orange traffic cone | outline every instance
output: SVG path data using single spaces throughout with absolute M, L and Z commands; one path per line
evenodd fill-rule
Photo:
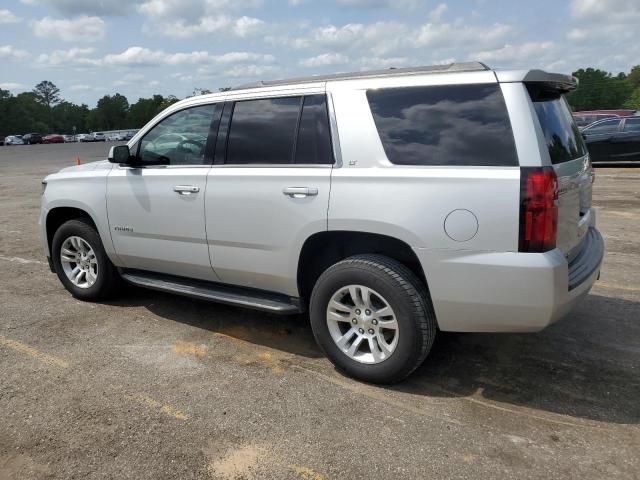
M 79 157 L 80 156 L 77 156 L 76 161 L 76 165 L 81 165 L 81 161 Z

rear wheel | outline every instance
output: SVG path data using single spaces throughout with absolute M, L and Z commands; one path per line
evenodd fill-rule
M 367 254 L 351 257 L 335 264 L 322 274 L 315 285 L 310 302 L 310 313 L 312 328 L 317 342 L 337 368 L 358 379 L 376 383 L 392 383 L 402 380 L 421 364 L 431 348 L 436 332 L 436 319 L 425 287 L 408 268 L 393 259 L 380 255 Z
M 52 243 L 52 259 L 57 275 L 64 286 L 74 297 L 84 300 L 98 300 L 107 298 L 115 292 L 121 281 L 118 272 L 105 253 L 100 237 L 95 228 L 86 220 L 81 218 L 68 221 L 61 225 L 55 233 Z

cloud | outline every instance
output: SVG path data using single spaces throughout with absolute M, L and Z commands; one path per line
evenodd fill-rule
M 3 82 L 5 83 L 0 83 L 0 89 L 7 90 L 23 90 L 26 88 L 24 84 L 13 82 Z
M 25 50 L 18 49 L 10 45 L 0 46 L 0 58 L 12 59 L 17 60 L 22 59 L 28 56 L 28 52 L 24 51 Z
M 533 61 L 539 61 L 545 58 L 549 53 L 554 57 L 558 52 L 556 49 L 556 44 L 550 41 L 544 42 L 530 42 L 518 45 L 512 45 L 508 44 L 503 47 L 498 49 L 478 52 L 470 55 L 470 59 L 486 62 L 502 62 L 507 63 L 518 62 L 524 65 L 529 64 Z
M 252 63 L 271 63 L 275 58 L 269 54 L 261 54 L 249 52 L 230 52 L 219 55 L 212 55 L 205 51 L 200 51 L 173 53 L 168 53 L 162 50 L 153 50 L 146 48 L 137 46 L 133 46 L 118 54 L 107 54 L 102 61 L 105 65 L 124 66 L 130 67 L 135 66 L 159 66 L 200 65 L 213 64 L 224 65 L 251 62 Z
M 570 9 L 572 17 L 580 21 L 592 21 L 602 25 L 614 23 L 623 24 L 633 24 L 637 26 L 640 21 L 640 3 L 636 0 L 572 0 Z
M 102 63 L 99 59 L 91 58 L 88 56 L 94 52 L 94 48 L 72 48 L 68 50 L 56 50 L 48 54 L 41 54 L 36 57 L 36 64 L 45 67 L 57 67 L 61 68 L 72 67 L 94 67 L 98 66 Z
M 301 60 L 299 63 L 301 66 L 310 67 L 333 65 L 345 64 L 349 62 L 349 58 L 343 54 L 337 53 L 325 53 L 319 55 Z
M 103 39 L 105 35 L 105 23 L 100 17 L 83 15 L 72 19 L 55 19 L 46 17 L 38 21 L 33 21 L 31 25 L 34 35 L 43 38 L 57 39 L 67 42 L 94 42 Z
M 22 19 L 13 14 L 12 12 L 6 9 L 0 9 L 0 24 L 6 24 L 17 23 L 21 21 Z
M 19 0 L 24 4 L 31 6 L 40 6 L 49 7 L 65 15 L 95 15 L 99 16 L 120 15 L 125 15 L 130 12 L 132 7 L 139 1 L 135 0 Z

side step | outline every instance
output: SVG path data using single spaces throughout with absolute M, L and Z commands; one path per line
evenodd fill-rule
M 175 276 L 136 270 L 121 270 L 121 277 L 132 284 L 146 288 L 190 297 L 215 302 L 244 307 L 279 314 L 295 314 L 303 312 L 299 299 L 280 294 L 198 280 Z

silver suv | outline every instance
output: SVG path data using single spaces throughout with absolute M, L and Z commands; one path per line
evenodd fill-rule
M 189 98 L 168 107 L 124 145 L 112 147 L 108 160 L 67 168 L 44 179 L 41 224 L 46 254 L 63 285 L 78 299 L 98 300 L 114 293 L 123 281 L 152 289 L 281 314 L 308 313 L 319 346 L 339 369 L 371 383 L 400 381 L 424 361 L 439 330 L 469 332 L 535 332 L 564 316 L 589 290 L 599 275 L 604 250 L 591 205 L 593 174 L 585 145 L 562 95 L 577 86 L 574 77 L 538 71 L 494 71 L 479 62 L 256 83 L 220 93 Z

